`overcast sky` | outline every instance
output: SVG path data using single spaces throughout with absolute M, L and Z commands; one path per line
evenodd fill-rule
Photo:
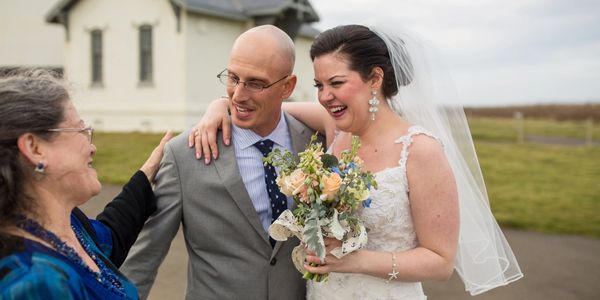
M 322 30 L 341 24 L 360 23 L 370 19 L 403 26 L 418 34 L 435 46 L 448 66 L 462 102 L 467 105 L 498 105 L 552 103 L 600 103 L 600 0 L 595 0 L 368 0 L 311 0 L 322 21 L 314 26 Z

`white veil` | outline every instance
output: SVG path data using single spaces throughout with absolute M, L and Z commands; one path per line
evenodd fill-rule
M 455 176 L 458 192 L 460 211 L 460 228 L 458 248 L 455 260 L 455 268 L 465 285 L 466 290 L 472 295 L 476 295 L 519 279 L 523 276 L 513 253 L 498 225 L 491 211 L 484 182 L 463 108 L 458 105 L 448 105 L 453 89 L 449 78 L 443 78 L 443 73 L 432 70 L 431 65 L 433 57 L 424 43 L 406 33 L 398 34 L 396 29 L 391 31 L 374 26 L 367 26 L 386 43 L 395 72 L 398 89 L 398 94 L 388 101 L 395 111 L 411 124 L 420 125 L 436 136 L 444 146 L 445 152 Z

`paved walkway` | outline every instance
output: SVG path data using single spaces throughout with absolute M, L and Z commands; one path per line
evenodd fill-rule
M 519 262 L 525 277 L 510 285 L 496 289 L 475 297 L 469 297 L 456 273 L 448 282 L 428 282 L 423 284 L 429 299 L 457 300 L 462 299 L 487 300 L 521 299 L 544 300 L 567 300 L 571 299 L 584 300 L 600 299 L 600 240 L 573 236 L 540 234 L 534 232 L 511 230 L 506 229 L 504 232 Z M 172 243 L 170 251 L 161 267 L 149 299 L 184 299 L 186 284 L 187 256 L 181 230 Z M 91 200 L 82 207 L 89 216 L 95 216 L 109 200 L 110 200 L 120 191 L 119 187 L 105 185 L 101 194 Z

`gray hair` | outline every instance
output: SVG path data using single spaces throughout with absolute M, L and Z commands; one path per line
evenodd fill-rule
M 56 134 L 47 131 L 47 129 L 54 128 L 64 120 L 64 103 L 70 99 L 66 85 L 55 73 L 41 69 L 26 70 L 20 69 L 14 71 L 0 79 L 0 228 L 12 223 L 19 214 L 30 212 L 33 205 L 32 201 L 25 194 L 24 187 L 33 169 L 33 165 L 27 163 L 20 157 L 17 141 L 20 136 L 26 133 L 32 133 L 45 140 L 51 140 Z

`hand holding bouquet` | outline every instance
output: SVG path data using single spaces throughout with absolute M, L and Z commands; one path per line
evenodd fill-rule
M 360 144 L 358 137 L 353 136 L 351 149 L 342 152 L 340 161 L 333 155 L 324 153 L 321 144 L 316 142 L 316 135 L 314 135 L 308 148 L 295 157 L 288 151 L 281 152 L 277 148 L 264 159 L 265 163 L 270 163 L 281 170 L 276 181 L 282 193 L 288 196 L 292 196 L 297 206 L 293 212 L 286 210 L 279 217 L 269 228 L 269 233 L 272 238 L 279 241 L 285 241 L 291 236 L 295 236 L 323 261 L 326 253 L 323 237 L 330 237 L 342 241 L 342 247 L 334 249 L 331 253 L 339 258 L 364 246 L 367 241 L 366 229 L 356 215 L 359 206 L 368 207 L 370 202 L 369 195 L 370 186 L 376 188 L 376 181 L 370 172 L 361 170 L 363 162 L 357 155 Z M 303 267 L 304 259 L 304 250 L 301 245 L 293 250 L 292 258 L 297 269 L 304 274 L 304 278 L 321 281 L 327 278 L 327 273 L 323 276 L 306 272 Z

